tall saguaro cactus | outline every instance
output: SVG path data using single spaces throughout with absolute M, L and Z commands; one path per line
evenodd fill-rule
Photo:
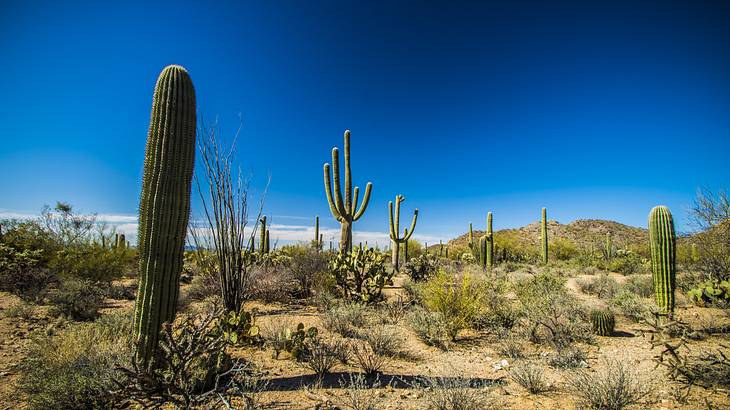
M 267 234 L 268 234 L 267 229 L 267 219 L 265 215 L 260 218 L 260 252 L 263 254 L 268 253 Z
M 359 189 L 356 185 L 353 190 L 352 183 L 350 161 L 350 131 L 346 130 L 344 134 L 345 187 L 345 196 L 343 201 L 340 179 L 339 158 L 339 153 L 336 147 L 332 149 L 332 158 L 333 178 L 330 174 L 330 164 L 324 163 L 324 181 L 326 194 L 330 209 L 334 217 L 341 225 L 341 231 L 340 250 L 344 252 L 349 252 L 352 248 L 352 224 L 360 218 L 364 213 L 368 205 L 372 187 L 370 182 L 367 183 L 364 196 L 358 210 L 357 205 Z M 332 185 L 331 178 L 334 183 L 334 196 Z
M 546 208 L 544 207 L 542 208 L 541 231 L 541 250 L 543 263 L 546 264 L 548 263 L 548 240 L 547 221 L 547 217 Z
M 665 206 L 656 206 L 651 211 L 648 220 L 650 245 L 652 260 L 653 278 L 656 302 L 662 313 L 672 315 L 674 308 L 674 294 L 676 286 L 675 278 L 676 274 L 676 237 L 673 220 L 670 210 Z
M 492 227 L 492 221 L 493 219 L 491 211 L 487 213 L 487 230 L 485 234 L 479 238 L 478 244 L 474 242 L 473 227 L 471 222 L 469 225 L 469 246 L 471 249 L 473 255 L 483 269 L 490 269 L 493 267 L 494 259 L 494 243 Z
M 323 244 L 322 239 L 323 241 L 323 237 L 319 232 L 319 216 L 315 216 L 315 224 L 314 239 L 313 243 L 315 247 L 315 249 L 320 250 L 322 249 Z
M 419 209 L 415 209 L 411 224 L 409 229 L 404 230 L 404 234 L 402 237 L 398 237 L 399 227 L 400 205 L 406 198 L 402 195 L 396 195 L 395 213 L 394 217 L 393 202 L 389 200 L 389 218 L 390 238 L 393 244 L 392 255 L 392 263 L 395 271 L 399 271 L 399 251 L 401 243 L 406 243 L 412 235 L 416 225 Z
M 485 264 L 487 269 L 492 269 L 494 262 L 494 239 L 492 227 L 493 225 L 493 219 L 492 212 L 488 212 L 487 217 L 487 230 L 486 235 L 485 254 Z
M 179 279 L 182 267 L 184 246 L 190 211 L 190 196 L 195 154 L 196 120 L 196 104 L 193 83 L 186 70 L 182 66 L 173 65 L 165 68 L 158 77 L 154 93 L 147 141 L 139 211 L 138 245 L 139 257 L 139 286 L 135 308 L 135 337 L 138 347 L 136 359 L 144 369 L 153 365 L 161 324 L 174 320 L 179 292 Z

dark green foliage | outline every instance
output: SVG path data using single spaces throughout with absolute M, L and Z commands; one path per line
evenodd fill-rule
M 184 247 L 190 208 L 191 181 L 194 167 L 196 127 L 196 108 L 193 84 L 186 70 L 182 67 L 173 65 L 165 68 L 159 76 L 155 89 L 145 157 L 140 206 L 138 248 L 140 257 L 139 278 L 139 288 L 135 312 L 135 337 L 139 346 L 138 359 L 144 367 L 148 366 L 156 350 L 159 333 L 163 323 L 172 321 L 175 315 L 179 290 L 179 279 L 182 268 Z
M 437 256 L 426 253 L 410 259 L 402 268 L 402 272 L 409 276 L 412 280 L 417 282 L 426 280 L 436 273 L 441 264 L 439 259 Z
M 406 198 L 402 195 L 396 195 L 395 214 L 393 208 L 393 202 L 389 200 L 389 222 L 390 238 L 392 242 L 392 262 L 395 272 L 399 271 L 399 256 L 400 244 L 405 244 L 406 253 L 405 258 L 408 263 L 407 247 L 408 241 L 412 235 L 417 221 L 418 213 L 418 209 L 415 209 L 410 228 L 404 228 L 404 234 L 402 237 L 398 237 L 399 227 L 400 205 Z
M 593 331 L 596 335 L 603 336 L 611 336 L 613 333 L 615 325 L 615 316 L 610 310 L 606 309 L 595 309 L 590 312 L 590 319 L 593 327 Z
M 730 281 L 723 281 L 711 280 L 699 284 L 688 292 L 688 295 L 693 302 L 699 305 L 715 305 L 723 307 L 730 305 Z
M 392 274 L 386 271 L 383 257 L 373 249 L 362 250 L 356 247 L 352 252 L 336 254 L 330 261 L 328 265 L 329 270 L 335 279 L 336 285 L 342 297 L 349 300 L 370 303 L 382 299 L 382 290 L 384 286 L 392 284 Z
M 17 250 L 0 242 L 0 289 L 11 292 L 27 300 L 33 300 L 38 299 L 42 291 L 51 284 L 57 282 L 57 277 L 53 274 L 42 263 L 44 251 L 42 249 L 36 250 Z
M 344 134 L 345 190 L 345 197 L 343 201 L 340 179 L 339 158 L 338 149 L 333 147 L 332 154 L 332 164 L 334 176 L 334 193 L 333 191 L 330 172 L 330 164 L 324 163 L 324 180 L 326 195 L 329 205 L 331 211 L 336 220 L 341 223 L 341 233 L 340 248 L 341 252 L 348 252 L 352 250 L 352 224 L 362 216 L 367 208 L 371 192 L 372 186 L 371 182 L 367 182 L 364 197 L 358 210 L 357 203 L 359 192 L 359 188 L 355 187 L 353 192 L 352 183 L 350 161 L 350 131 L 346 130 Z
M 231 311 L 220 315 L 211 323 L 214 329 L 210 335 L 214 337 L 221 337 L 224 341 L 233 346 L 247 346 L 260 344 L 261 338 L 259 328 L 255 323 L 255 319 L 252 313 L 241 310 L 239 313 Z
M 49 294 L 49 300 L 54 307 L 55 313 L 60 314 L 75 320 L 93 320 L 99 316 L 99 310 L 102 306 L 105 298 L 105 291 L 98 284 L 86 279 L 69 279 L 61 282 L 60 288 L 52 290 Z
M 653 208 L 649 216 L 649 232 L 656 303 L 659 307 L 661 312 L 667 314 L 672 314 L 674 309 L 674 294 L 676 286 L 676 239 L 673 219 L 670 210 L 664 206 L 658 206 Z

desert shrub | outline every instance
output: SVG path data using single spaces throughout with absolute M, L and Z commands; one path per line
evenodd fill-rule
M 639 296 L 635 293 L 622 289 L 611 298 L 610 305 L 620 312 L 625 316 L 633 321 L 638 322 L 645 318 L 651 312 L 649 305 Z
M 49 300 L 54 307 L 55 313 L 60 314 L 75 320 L 94 320 L 99 314 L 99 310 L 102 306 L 104 302 L 105 294 L 104 290 L 97 284 L 85 279 L 69 279 L 61 282 L 60 288 L 52 290 L 49 294 Z
M 576 341 L 592 341 L 590 325 L 588 325 L 585 310 L 573 295 L 569 294 L 565 286 L 565 280 L 554 275 L 542 273 L 519 282 L 515 285 L 516 294 L 522 305 L 522 313 L 531 338 L 534 342 L 547 343 L 556 347 L 564 347 Z
M 121 284 L 112 284 L 107 288 L 105 293 L 107 297 L 112 299 L 119 300 L 135 300 L 138 287 L 138 285 L 136 284 L 125 285 Z
M 414 387 L 421 391 L 423 399 L 428 409 L 437 410 L 483 410 L 495 407 L 493 398 L 490 389 L 491 385 L 482 381 L 458 377 L 420 377 L 414 383 Z
M 432 311 L 439 313 L 445 322 L 447 335 L 454 341 L 461 330 L 469 327 L 482 308 L 485 293 L 483 284 L 476 281 L 473 277 L 466 275 L 456 278 L 441 270 L 438 274 L 422 285 L 424 307 Z
M 284 253 L 290 256 L 291 260 L 288 267 L 291 273 L 291 277 L 295 280 L 298 286 L 295 296 L 304 298 L 310 297 L 320 276 L 327 270 L 329 254 L 312 247 L 293 246 L 284 248 Z
M 36 309 L 34 305 L 24 301 L 19 302 L 15 303 L 6 309 L 3 316 L 10 318 L 22 319 L 28 321 L 34 317 Z
M 632 275 L 638 273 L 644 273 L 647 269 L 647 261 L 639 255 L 630 251 L 622 250 L 618 250 L 616 256 L 609 261 L 607 265 L 607 270 L 625 275 Z
M 353 410 L 377 410 L 381 408 L 378 393 L 374 390 L 381 386 L 378 378 L 373 383 L 369 383 L 366 377 L 358 373 L 357 375 L 349 374 L 349 383 L 340 378 L 340 387 L 346 390 L 346 407 Z
M 504 356 L 513 359 L 519 359 L 525 357 L 524 352 L 525 348 L 521 341 L 515 337 L 510 334 L 499 343 L 498 348 L 498 352 Z
M 190 300 L 201 301 L 210 297 L 219 297 L 221 294 L 220 281 L 219 277 L 215 272 L 208 270 L 202 270 L 197 272 L 192 277 L 190 285 L 185 292 L 185 297 Z
M 649 389 L 644 382 L 623 363 L 609 360 L 604 368 L 594 373 L 586 371 L 578 371 L 567 381 L 584 406 L 592 409 L 609 410 L 620 410 L 638 402 L 648 395 Z
M 651 275 L 643 275 L 635 275 L 629 276 L 623 286 L 624 289 L 630 292 L 632 292 L 642 297 L 654 297 L 654 287 L 653 280 Z
M 548 364 L 552 367 L 560 369 L 572 369 L 582 367 L 587 367 L 587 355 L 585 351 L 577 347 L 570 346 L 562 349 L 559 349 L 548 357 Z
M 348 346 L 341 340 L 329 339 L 325 339 L 318 336 L 307 341 L 305 350 L 300 363 L 304 367 L 312 371 L 317 375 L 320 380 L 333 369 L 343 356 L 343 354 L 347 354 Z
M 377 326 L 360 335 L 364 341 L 365 340 L 376 354 L 389 357 L 395 357 L 400 355 L 403 341 L 394 331 L 384 326 Z
M 549 243 L 549 252 L 554 260 L 566 261 L 574 258 L 578 256 L 579 252 L 579 248 L 574 242 L 566 238 L 556 237 L 551 239 Z
M 691 238 L 695 245 L 696 255 L 694 267 L 705 275 L 705 280 L 715 280 L 719 281 L 730 280 L 730 200 L 725 190 L 714 193 L 707 189 L 699 189 L 694 204 L 690 212 L 690 218 L 693 226 L 699 232 Z
M 284 303 L 291 301 L 292 297 L 299 292 L 297 283 L 288 267 L 288 260 L 283 264 L 260 260 L 264 263 L 254 264 L 250 269 L 250 293 L 252 297 L 265 303 L 271 303 L 275 302 Z
M 510 368 L 509 373 L 512 379 L 533 394 L 539 394 L 550 390 L 550 386 L 545 379 L 544 370 L 542 367 L 529 363 L 522 365 L 516 365 Z
M 356 303 L 342 303 L 333 306 L 325 311 L 322 318 L 325 328 L 329 330 L 340 334 L 345 337 L 358 337 L 360 329 L 368 324 L 366 315 L 367 307 Z
M 328 268 L 335 280 L 337 288 L 344 299 L 370 303 L 382 300 L 382 290 L 384 286 L 392 284 L 392 277 L 393 273 L 386 270 L 383 256 L 372 248 L 364 250 L 355 247 L 351 253 L 338 253 L 329 261 Z
M 54 236 L 50 234 L 40 221 L 34 220 L 0 220 L 0 244 L 4 245 L 18 252 L 28 252 L 33 253 L 39 251 L 35 256 L 40 266 L 47 266 L 56 250 L 60 249 L 61 245 Z
M 580 290 L 584 293 L 596 296 L 600 298 L 610 298 L 618 291 L 619 287 L 618 283 L 606 273 L 602 273 L 597 276 L 599 277 L 589 278 L 582 278 L 577 280 L 576 282 Z
M 131 337 L 132 331 L 132 321 L 129 314 L 115 314 L 109 316 L 105 316 L 94 322 L 73 325 L 52 336 L 40 335 L 34 336 L 28 355 L 23 363 L 19 387 L 27 395 L 29 408 L 46 409 L 81 409 L 110 407 L 114 400 L 112 392 L 124 378 L 124 374 L 116 366 L 127 364 L 132 356 L 133 349 Z
M 56 252 L 49 265 L 50 269 L 62 276 L 109 282 L 120 278 L 130 272 L 134 271 L 135 260 L 134 253 L 131 249 L 118 247 L 112 248 L 106 247 L 94 241 L 65 246 Z
M 482 299 L 483 300 L 482 307 L 472 321 L 472 326 L 477 329 L 492 329 L 499 332 L 508 331 L 518 322 L 520 313 L 513 305 L 512 301 L 505 295 L 509 289 L 509 284 L 507 281 L 497 277 L 489 277 L 483 284 L 481 289 L 484 293 Z
M 387 302 L 382 305 L 380 318 L 382 323 L 391 324 L 398 324 L 406 315 L 411 305 L 411 303 L 404 300 L 405 299 L 401 296 L 399 294 L 395 302 Z
M 45 250 L 17 250 L 0 242 L 0 289 L 13 293 L 26 300 L 38 300 L 42 295 L 42 293 L 48 286 L 57 282 L 57 277 L 44 267 L 42 261 Z
M 376 352 L 374 348 L 369 341 L 355 342 L 351 346 L 351 352 L 354 359 L 355 363 L 368 377 L 376 374 L 380 371 L 387 361 L 386 357 Z
M 438 271 L 441 262 L 437 256 L 430 254 L 423 254 L 412 258 L 402 266 L 401 272 L 405 274 L 415 282 L 423 281 L 426 280 Z
M 446 324 L 441 314 L 437 312 L 431 312 L 421 307 L 416 307 L 408 316 L 409 322 L 417 337 L 426 344 L 440 348 L 445 350 L 448 346 L 448 336 L 446 330 Z

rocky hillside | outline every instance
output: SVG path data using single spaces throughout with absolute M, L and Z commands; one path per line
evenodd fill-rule
M 626 225 L 617 222 L 604 220 L 577 220 L 565 225 L 553 220 L 548 220 L 548 237 L 552 239 L 559 238 L 567 239 L 579 245 L 588 247 L 592 244 L 603 244 L 607 233 L 611 232 L 613 244 L 622 248 L 631 245 L 642 245 L 648 243 L 648 230 Z M 539 221 L 520 228 L 500 230 L 495 232 L 495 237 L 511 237 L 521 242 L 537 245 L 540 239 L 540 223 Z M 459 247 L 466 246 L 468 242 L 468 232 L 448 242 L 450 246 Z M 485 232 L 474 230 L 475 239 L 482 236 Z

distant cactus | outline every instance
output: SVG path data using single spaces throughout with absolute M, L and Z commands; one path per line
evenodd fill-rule
M 672 315 L 674 308 L 674 300 L 676 269 L 675 263 L 676 257 L 676 238 L 673 220 L 670 210 L 665 206 L 656 206 L 651 211 L 649 217 L 649 236 L 652 261 L 653 277 L 656 302 L 660 309 L 661 313 Z
M 439 257 L 443 257 L 444 246 L 443 245 L 442 240 L 440 240 L 439 243 Z
M 606 235 L 606 240 L 605 248 L 606 259 L 610 261 L 613 257 L 613 251 L 612 236 L 610 232 L 609 231 Z
M 486 234 L 479 238 L 479 242 L 474 244 L 474 239 L 472 223 L 469 224 L 469 246 L 476 261 L 478 261 L 480 265 L 484 270 L 493 268 L 494 258 L 494 241 L 492 227 L 492 213 L 488 211 L 487 218 L 487 229 Z
M 408 241 L 412 235 L 417 221 L 418 213 L 418 209 L 415 209 L 411 224 L 409 229 L 405 229 L 402 237 L 398 238 L 399 226 L 400 205 L 405 199 L 403 195 L 396 195 L 395 216 L 393 210 L 393 202 L 389 200 L 389 216 L 390 238 L 393 244 L 392 255 L 392 263 L 395 271 L 399 271 L 399 254 L 400 244 Z
M 486 243 L 485 254 L 486 252 L 485 261 L 486 268 L 491 270 L 493 266 L 494 262 L 494 248 L 493 223 L 493 219 L 492 212 L 488 212 L 487 217 L 487 224 Z
M 319 232 L 319 216 L 315 216 L 315 226 L 314 239 L 313 243 L 316 249 L 321 250 L 323 245 L 323 237 Z
M 259 244 L 260 248 L 260 252 L 263 254 L 268 252 L 265 245 L 266 244 L 267 234 L 267 218 L 266 216 L 262 216 L 259 221 L 260 223 L 260 228 L 259 226 L 260 232 L 259 231 L 260 239 Z
M 192 81 L 183 67 L 173 65 L 165 68 L 161 73 L 156 84 L 146 148 L 140 205 L 138 236 L 139 264 L 138 294 L 135 306 L 134 332 L 137 345 L 136 361 L 145 369 L 154 364 L 154 358 L 158 345 L 158 337 L 163 323 L 174 321 L 179 293 L 179 279 L 182 268 L 184 248 L 190 210 L 190 196 L 195 154 L 196 120 L 195 94 Z
M 606 309 L 596 309 L 590 312 L 590 319 L 592 323 L 594 333 L 600 336 L 610 336 L 613 334 L 615 326 L 615 316 L 610 310 Z
M 324 181 L 326 194 L 331 212 L 335 218 L 341 225 L 341 231 L 340 250 L 344 252 L 348 252 L 352 250 L 352 224 L 360 218 L 364 213 L 368 205 L 372 187 L 370 182 L 367 183 L 364 196 L 361 205 L 356 212 L 359 192 L 359 188 L 355 187 L 353 192 L 352 183 L 350 161 L 350 131 L 346 130 L 344 134 L 345 187 L 345 197 L 343 202 L 340 180 L 339 157 L 338 150 L 335 146 L 332 151 L 332 160 L 334 188 L 334 196 L 331 182 L 330 167 L 328 163 L 324 163 Z
M 542 208 L 541 231 L 541 245 L 542 259 L 544 264 L 548 264 L 548 240 L 547 221 L 547 217 L 546 208 L 544 207 Z

